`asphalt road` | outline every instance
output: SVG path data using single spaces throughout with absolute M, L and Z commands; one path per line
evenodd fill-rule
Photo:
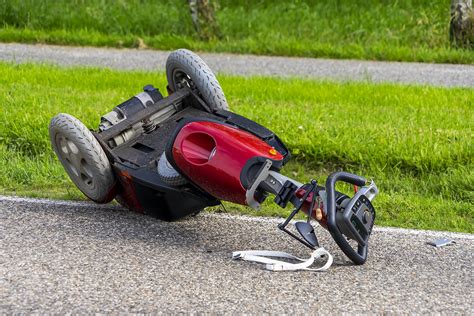
M 306 257 L 308 251 L 276 229 L 276 219 L 260 219 L 223 215 L 203 214 L 174 223 L 168 223 L 110 206 L 102 207 L 93 204 L 0 197 L 0 313 L 57 313 L 126 312 L 198 313 L 202 312 L 225 313 L 295 313 L 300 314 L 356 312 L 361 313 L 473 313 L 473 289 L 474 235 L 377 228 L 372 236 L 369 261 L 363 266 L 351 266 L 321 227 L 317 230 L 322 244 L 335 255 L 335 265 L 327 272 L 271 272 L 263 270 L 261 265 L 230 260 L 232 250 L 267 249 L 288 251 Z M 437 249 L 425 243 L 441 236 L 452 238 L 457 244 Z
M 276 57 L 245 55 L 198 53 L 215 72 L 248 76 L 256 75 L 286 77 L 303 77 L 339 80 L 343 81 L 352 80 L 359 80 L 373 82 L 391 82 L 453 87 L 474 87 L 474 65 L 464 65 L 413 63 L 348 60 L 315 59 L 311 58 Z M 19 62 L 43 62 L 52 63 L 64 66 L 75 66 L 82 65 L 132 70 L 164 71 L 165 62 L 169 52 L 149 50 L 93 48 L 89 47 L 74 47 L 20 44 L 2 44 L 0 46 L 0 60 Z

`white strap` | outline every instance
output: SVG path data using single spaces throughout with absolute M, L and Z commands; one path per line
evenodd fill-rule
M 259 250 L 242 251 L 232 252 L 232 260 L 240 259 L 246 261 L 258 262 L 266 264 L 266 269 L 272 271 L 294 271 L 298 270 L 319 271 L 325 271 L 333 264 L 333 257 L 328 251 L 321 247 L 315 250 L 308 259 L 303 259 L 284 252 Z M 327 260 L 324 266 L 317 268 L 309 268 L 314 262 L 316 258 L 322 258 L 323 256 L 327 256 Z M 283 258 L 301 261 L 301 263 L 293 263 L 267 258 L 268 257 Z

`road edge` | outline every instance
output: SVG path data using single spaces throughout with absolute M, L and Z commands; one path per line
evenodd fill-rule
M 25 203 L 39 204 L 59 206 L 90 207 L 112 210 L 124 210 L 121 206 L 109 204 L 97 204 L 93 202 L 83 201 L 54 200 L 50 199 L 0 195 L 0 202 Z M 443 231 L 421 230 L 392 227 L 383 227 L 375 226 L 373 231 L 383 233 L 383 232 L 405 235 L 415 235 L 437 237 L 442 237 L 460 239 L 474 240 L 474 234 Z M 215 217 L 223 219 L 247 221 L 248 222 L 269 222 L 277 224 L 284 220 L 281 218 L 263 217 L 257 217 L 245 215 L 241 215 L 222 213 L 203 212 L 201 216 Z

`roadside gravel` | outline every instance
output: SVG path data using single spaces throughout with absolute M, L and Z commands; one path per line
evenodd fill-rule
M 390 82 L 452 87 L 474 87 L 474 65 L 464 65 L 413 63 L 348 60 L 340 60 L 305 58 L 282 57 L 205 53 L 198 53 L 215 72 L 244 76 L 267 76 L 313 78 L 346 81 Z M 149 50 L 100 48 L 18 44 L 9 44 L 1 43 L 0 48 L 0 60 L 19 62 L 41 62 L 52 63 L 64 66 L 76 66 L 81 65 L 128 70 L 164 71 L 165 61 L 170 52 Z

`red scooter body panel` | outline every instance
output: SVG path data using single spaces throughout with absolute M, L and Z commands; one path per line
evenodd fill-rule
M 172 153 L 174 161 L 180 171 L 206 192 L 218 199 L 245 205 L 246 201 L 245 195 L 246 191 L 241 182 L 240 177 L 241 172 L 248 160 L 256 156 L 268 158 L 272 160 L 279 161 L 284 158 L 280 153 L 261 139 L 250 133 L 222 123 L 205 121 L 198 121 L 185 124 L 177 135 L 173 144 Z

